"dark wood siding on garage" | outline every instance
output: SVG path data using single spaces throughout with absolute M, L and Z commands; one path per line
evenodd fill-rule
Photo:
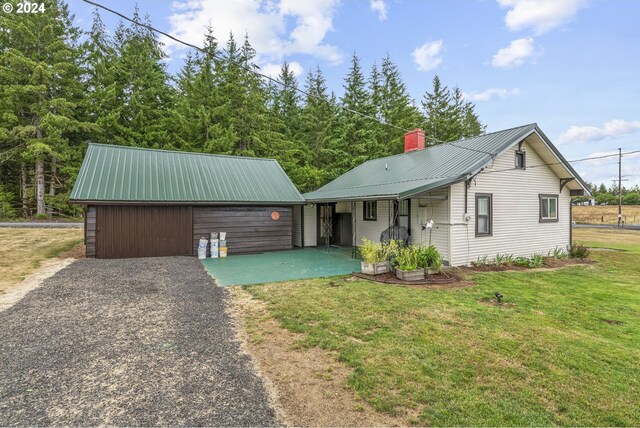
M 192 207 L 156 206 L 106 205 L 97 207 L 96 221 L 95 256 L 99 258 L 121 258 L 167 256 L 176 255 L 192 255 Z
M 209 239 L 211 232 L 226 232 L 226 238 L 229 255 L 267 251 L 291 249 L 293 245 L 292 240 L 292 207 L 278 207 L 193 207 L 193 233 L 192 252 L 196 255 L 198 240 L 202 237 Z M 276 210 L 279 214 L 279 219 L 274 221 L 270 215 Z
M 96 206 L 87 206 L 85 213 L 85 235 L 86 257 L 95 257 L 95 253 L 96 247 L 95 248 L 96 234 Z

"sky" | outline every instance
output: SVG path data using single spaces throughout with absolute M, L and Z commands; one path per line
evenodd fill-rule
M 448 87 L 458 86 L 475 106 L 480 118 L 490 132 L 536 122 L 568 160 L 597 156 L 640 149 L 640 0 L 222 0 L 137 0 L 141 12 L 149 15 L 155 27 L 201 47 L 206 26 L 210 24 L 218 41 L 224 45 L 231 30 L 239 38 L 247 33 L 258 55 L 257 61 L 264 73 L 276 76 L 283 61 L 288 61 L 302 83 L 307 72 L 319 65 L 326 77 L 329 88 L 340 96 L 352 53 L 357 52 L 366 74 L 388 54 L 397 65 L 413 99 L 419 104 L 436 73 Z M 617 177 L 617 157 L 571 164 L 585 180 L 610 186 Z M 624 186 L 640 185 L 640 153 L 623 156 Z M 79 0 L 68 0 L 80 28 L 89 29 L 93 7 Z M 167 38 L 168 68 L 173 73 L 180 69 L 186 49 Z M 126 0 L 102 0 L 104 4 L 128 16 L 132 14 L 133 2 Z M 110 31 L 114 31 L 119 19 L 102 11 L 102 17 Z

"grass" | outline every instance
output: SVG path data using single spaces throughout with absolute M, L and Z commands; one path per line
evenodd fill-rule
M 0 228 L 0 277 L 0 294 L 9 287 L 21 281 L 29 274 L 36 270 L 43 260 L 55 257 L 59 254 L 73 248 L 83 241 L 83 231 L 79 229 L 7 228 Z
M 618 214 L 618 205 L 603 205 L 601 206 L 574 206 L 572 209 L 572 219 L 578 223 L 589 224 L 617 224 Z M 640 205 L 623 205 L 622 210 L 623 220 L 628 224 L 636 224 L 640 223 Z
M 443 290 L 429 290 L 379 284 L 366 281 L 348 281 L 344 278 L 319 279 L 245 287 L 253 296 L 267 302 L 270 313 L 288 330 L 305 334 L 301 345 L 335 351 L 339 359 L 353 370 L 347 384 L 379 411 L 398 414 L 410 408 L 411 423 L 433 425 L 509 425 L 636 426 L 640 424 L 640 346 L 640 233 L 630 232 L 575 230 L 575 238 L 592 246 L 615 248 L 628 251 L 593 251 L 594 265 L 568 267 L 552 271 L 483 273 L 474 275 L 474 287 Z M 485 304 L 499 290 L 509 305 L 500 306 Z

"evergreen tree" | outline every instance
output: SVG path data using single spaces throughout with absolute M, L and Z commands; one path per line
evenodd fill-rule
M 369 116 L 375 116 L 375 108 L 372 103 L 370 93 L 367 88 L 364 76 L 361 69 L 359 57 L 354 53 L 351 60 L 351 65 L 343 86 L 345 91 L 340 100 L 340 113 L 336 138 L 332 146 L 333 153 L 332 166 L 330 174 L 335 177 L 351 169 L 367 160 L 376 157 L 374 153 L 369 149 L 375 138 L 375 134 L 372 124 L 372 119 L 363 116 L 355 112 L 362 113 Z
M 9 145 L 21 147 L 22 160 L 35 164 L 35 194 L 37 215 L 45 215 L 45 191 L 46 163 L 49 162 L 50 196 L 55 197 L 56 184 L 59 180 L 58 173 L 58 162 L 65 162 L 70 146 L 78 143 L 73 136 L 85 127 L 84 123 L 78 120 L 77 108 L 83 92 L 77 42 L 79 32 L 72 24 L 67 5 L 59 0 L 49 0 L 46 4 L 46 13 L 26 14 L 0 14 L 0 97 L 3 101 L 3 119 L 0 134 Z
M 305 92 L 309 95 L 305 97 L 301 115 L 301 140 L 307 148 L 309 154 L 308 163 L 306 167 L 308 180 L 307 185 L 302 187 L 303 192 L 314 190 L 325 184 L 329 179 L 332 159 L 330 145 L 332 129 L 336 123 L 336 108 L 335 97 L 329 97 L 326 81 L 318 65 L 314 73 L 312 70 L 308 73 L 305 85 Z
M 466 137 L 478 135 L 484 132 L 485 126 L 480 123 L 473 104 L 465 101 L 459 88 L 455 87 L 453 93 L 441 83 L 440 78 L 436 75 L 433 80 L 433 87 L 432 92 L 426 92 L 422 103 L 425 115 L 424 127 L 427 140 L 432 144 L 453 141 Z
M 113 82 L 108 90 L 114 106 L 105 117 L 97 120 L 114 144 L 130 145 L 155 148 L 178 148 L 182 143 L 172 131 L 176 119 L 173 107 L 174 91 L 169 84 L 169 78 L 164 61 L 165 57 L 161 44 L 153 32 L 143 27 L 133 25 L 129 27 L 120 24 L 115 34 L 116 54 L 113 67 Z M 132 17 L 137 21 L 141 21 L 137 6 Z M 150 25 L 148 15 L 143 21 Z
M 402 129 L 389 126 L 384 127 L 382 144 L 384 148 L 383 156 L 394 154 L 402 153 L 404 149 L 404 132 L 419 127 L 422 123 L 424 119 L 420 113 L 409 93 L 402 79 L 397 66 L 391 59 L 388 54 L 382 61 L 381 74 L 382 88 L 379 107 L 379 113 L 384 123 L 392 124 Z

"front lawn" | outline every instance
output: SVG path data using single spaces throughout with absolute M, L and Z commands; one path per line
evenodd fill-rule
M 640 375 L 640 235 L 622 236 L 613 232 L 603 236 L 576 229 L 574 239 L 610 249 L 593 251 L 596 264 L 543 271 L 482 273 L 473 276 L 476 286 L 445 290 L 429 290 L 379 284 L 363 280 L 353 281 L 342 278 L 320 279 L 246 287 L 253 296 L 268 303 L 269 312 L 289 331 L 306 334 L 301 345 L 336 351 L 338 358 L 353 370 L 348 382 L 358 395 L 380 411 L 396 414 L 411 414 L 410 423 L 434 425 L 640 425 Z M 492 297 L 498 290 L 510 305 L 496 306 L 483 301 Z M 615 247 L 626 251 L 612 251 Z
M 0 228 L 0 294 L 10 287 L 21 281 L 29 274 L 36 270 L 44 260 L 55 257 L 61 253 L 70 250 L 83 242 L 83 229 L 15 228 Z

